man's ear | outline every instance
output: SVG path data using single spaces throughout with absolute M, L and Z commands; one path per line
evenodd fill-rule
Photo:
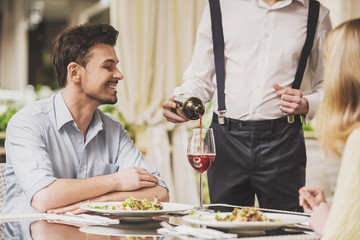
M 79 64 L 78 64 L 74 62 L 70 62 L 67 67 L 67 77 L 68 81 L 70 81 L 76 83 L 80 82 L 80 68 Z

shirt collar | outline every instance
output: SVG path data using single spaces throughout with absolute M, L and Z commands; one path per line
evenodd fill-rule
M 102 110 L 96 109 L 96 111 L 95 111 L 91 122 L 89 128 L 87 137 L 91 137 L 93 135 L 91 134 L 96 134 L 98 132 L 103 130 L 105 125 L 104 124 L 101 117 L 100 112 Z
M 305 7 L 305 0 L 293 0 L 299 2 L 303 4 Z
M 55 111 L 55 115 L 57 127 L 58 131 L 59 130 L 63 127 L 62 126 L 71 121 L 74 121 L 72 116 L 64 101 L 60 91 L 56 94 L 55 99 L 54 105 Z
M 55 111 L 55 115 L 57 127 L 59 131 L 66 123 L 70 122 L 74 122 L 75 126 L 76 124 L 68 108 L 65 103 L 60 91 L 56 94 L 54 104 Z M 104 125 L 99 112 L 97 112 L 101 110 L 97 109 L 94 113 L 92 120 L 89 127 L 89 132 L 96 130 L 99 131 L 103 129 Z
M 305 0 L 282 0 L 273 6 L 271 7 L 270 7 L 262 0 L 251 0 L 259 6 L 262 7 L 270 9 L 270 8 L 272 9 L 274 7 L 274 9 L 282 8 L 289 5 L 293 2 L 298 2 L 302 4 L 304 5 L 302 6 L 306 6 L 305 4 Z

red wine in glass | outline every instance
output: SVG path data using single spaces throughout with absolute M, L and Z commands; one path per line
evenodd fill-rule
M 214 160 L 216 155 L 214 154 L 188 154 L 188 160 L 191 165 L 197 172 L 202 173 L 204 172 L 210 167 Z
M 188 160 L 191 165 L 200 175 L 200 206 L 198 207 L 198 211 L 207 211 L 202 205 L 202 173 L 206 171 L 212 164 L 215 159 L 216 153 L 215 146 L 215 142 L 213 133 L 213 129 L 209 128 L 196 128 L 191 130 L 191 134 L 189 140 L 187 151 Z

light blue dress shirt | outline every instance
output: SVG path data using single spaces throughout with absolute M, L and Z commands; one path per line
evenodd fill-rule
M 15 114 L 10 121 L 7 128 L 5 145 L 6 151 L 6 170 L 5 174 L 7 186 L 3 214 L 31 212 L 36 211 L 30 205 L 32 197 L 37 192 L 59 178 L 83 179 L 101 175 L 111 174 L 130 166 L 143 167 L 159 179 L 159 185 L 166 188 L 165 182 L 160 178 L 159 171 L 151 166 L 143 159 L 142 155 L 128 136 L 121 123 L 97 109 L 90 124 L 85 141 L 82 133 L 78 128 L 62 97 L 61 92 L 47 99 L 37 101 L 28 105 Z

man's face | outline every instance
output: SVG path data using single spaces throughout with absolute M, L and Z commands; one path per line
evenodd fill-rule
M 91 49 L 89 60 L 85 68 L 82 68 L 81 75 L 81 86 L 84 93 L 87 97 L 98 102 L 100 106 L 100 104 L 113 104 L 117 102 L 117 98 L 116 94 L 117 92 L 116 88 L 118 81 L 123 79 L 122 73 L 118 70 L 116 66 L 119 61 L 118 60 L 113 46 L 105 44 L 97 44 Z

